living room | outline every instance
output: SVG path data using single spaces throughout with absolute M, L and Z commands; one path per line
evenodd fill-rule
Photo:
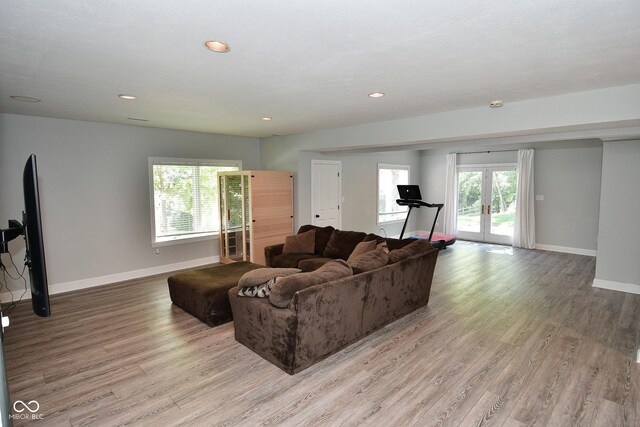
M 585 60 L 597 55 L 586 47 L 605 37 L 596 30 L 591 38 L 570 40 L 568 33 L 576 30 L 576 21 L 570 20 L 562 35 L 586 52 L 579 62 L 566 64 L 562 87 L 549 87 L 533 79 L 524 95 L 513 87 L 528 84 L 522 77 L 511 86 L 512 99 L 499 92 L 503 70 L 467 104 L 419 105 L 409 112 L 401 111 L 403 100 L 415 102 L 418 85 L 400 96 L 393 94 L 399 78 L 385 84 L 386 97 L 369 99 L 364 89 L 362 109 L 349 124 L 338 119 L 341 113 L 332 113 L 320 124 L 290 132 L 278 128 L 282 115 L 250 107 L 250 114 L 257 118 L 246 133 L 221 127 L 217 132 L 189 126 L 189 119 L 183 116 L 167 125 L 127 120 L 149 109 L 151 103 L 176 105 L 168 110 L 191 110 L 176 89 L 152 101 L 122 101 L 116 95 L 125 92 L 152 94 L 141 76 L 137 79 L 141 93 L 124 80 L 109 83 L 120 88 L 109 94 L 97 76 L 76 87 L 69 84 L 80 75 L 67 67 L 46 70 L 52 54 L 45 49 L 34 54 L 16 54 L 8 43 L 3 44 L 2 97 L 0 104 L 0 178 L 4 184 L 0 200 L 0 220 L 18 218 L 23 205 L 21 177 L 25 159 L 32 153 L 37 154 L 50 293 L 54 296 L 68 292 L 94 292 L 100 296 L 109 286 L 121 294 L 120 307 L 138 304 L 137 294 L 151 290 L 147 283 L 136 288 L 137 280 L 218 262 L 218 239 L 153 247 L 151 241 L 148 161 L 149 157 L 240 160 L 244 169 L 292 170 L 294 177 L 294 229 L 312 221 L 310 160 L 336 160 L 342 163 L 342 229 L 381 234 L 376 218 L 376 169 L 378 163 L 410 164 L 411 182 L 421 185 L 424 201 L 444 201 L 445 154 L 459 153 L 459 164 L 488 164 L 505 162 L 500 150 L 536 149 L 535 189 L 544 199 L 536 202 L 536 241 L 540 254 L 559 253 L 578 256 L 576 265 L 592 260 L 595 270 L 589 284 L 633 294 L 640 294 L 640 227 L 635 214 L 640 209 L 636 186 L 640 177 L 640 73 L 637 19 L 640 11 L 637 5 L 622 3 L 612 13 L 620 30 L 606 60 Z M 341 362 L 350 366 L 369 345 L 385 347 L 395 338 L 389 331 L 351 348 L 299 379 L 289 379 L 269 370 L 267 377 L 283 384 L 324 385 L 319 377 Z M 84 103 L 64 97 L 64 87 L 70 92 L 99 94 L 110 116 L 82 116 Z M 17 40 L 9 18 L 27 27 L 24 11 L 14 1 L 0 20 L 12 42 Z M 608 398 L 624 409 L 629 425 L 639 418 L 637 390 L 621 399 Z M 409 231 L 428 230 L 433 219 L 431 211 L 416 210 L 407 226 Z M 225 326 L 214 344 L 236 355 L 242 350 Z M 42 403 L 55 401 L 45 383 L 27 374 L 16 387 L 21 391 L 30 381 L 41 386 Z M 46 29 L 72 28 L 73 13 L 52 15 Z M 88 46 L 65 37 L 81 38 L 82 31 L 59 31 L 55 46 Z M 49 73 L 66 84 L 54 95 L 36 80 Z M 596 11 L 611 5 L 595 2 L 586 7 L 593 28 L 604 28 Z M 180 317 L 176 325 L 195 330 L 202 336 L 215 331 Z M 57 310 L 62 318 L 84 310 L 66 300 Z M 545 39 L 528 43 L 551 49 L 553 58 L 564 50 Z M 393 331 L 404 337 L 413 326 L 409 319 L 398 322 Z M 472 245 L 445 251 L 442 268 L 453 255 L 477 248 Z M 48 419 L 68 421 L 79 414 L 68 408 Z M 203 122 L 234 122 L 231 117 L 211 121 L 212 114 L 190 111 Z M 634 391 L 638 386 L 638 364 L 627 365 Z M 24 255 L 24 244 L 17 243 L 10 250 L 17 264 Z M 30 96 L 42 98 L 41 102 L 26 103 L 13 100 L 9 96 Z M 389 236 L 400 234 L 402 223 L 382 226 Z M 438 295 L 447 295 L 445 272 L 440 270 Z M 612 304 L 613 313 L 628 315 L 628 303 Z M 20 295 L 24 284 L 8 279 L 13 294 Z M 448 302 L 435 298 L 427 310 L 448 307 Z M 504 107 L 492 109 L 487 103 L 497 97 L 504 98 Z M 563 17 L 570 16 L 563 6 L 559 12 L 551 2 L 543 5 Z M 575 70 L 591 67 L 600 71 L 584 77 Z M 204 40 L 197 39 L 193 50 L 216 55 L 199 46 Z M 492 63 L 476 57 L 475 70 Z M 631 345 L 640 346 L 636 322 Z M 227 114 L 234 115 L 239 107 L 230 100 Z M 3 288 L 0 297 L 4 304 L 13 297 Z M 186 84 L 185 99 L 199 91 Z M 78 327 L 74 332 L 81 336 L 96 332 Z M 326 62 L 311 74 L 330 71 Z M 88 58 L 97 58 L 81 49 L 74 54 Z M 62 113 L 75 103 L 81 106 L 68 115 Z M 242 51 L 229 37 L 233 55 Z M 273 121 L 260 121 L 261 114 L 273 114 Z M 353 381 L 368 379 L 359 369 Z M 22 80 L 16 76 L 21 69 L 30 77 Z M 14 323 L 29 318 L 22 311 Z M 340 412 L 340 404 L 323 394 Z M 59 114 L 45 111 L 52 103 Z M 605 414 L 608 403 L 594 412 Z M 464 96 L 452 89 L 449 97 Z M 539 72 L 553 75 L 553 67 Z M 411 318 L 423 326 L 425 318 Z M 489 26 L 491 13 L 481 23 Z M 461 67 L 449 64 L 449 73 Z M 346 86 L 363 87 L 352 80 Z M 259 363 L 247 355 L 241 360 Z M 257 8 L 270 18 L 274 13 Z M 288 104 L 287 97 L 273 104 Z M 346 17 L 332 25 L 344 25 Z M 119 400 L 128 393 L 114 394 Z

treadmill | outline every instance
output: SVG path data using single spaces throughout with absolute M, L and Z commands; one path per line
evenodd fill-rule
M 412 209 L 424 207 L 437 209 L 435 217 L 429 235 L 424 234 L 412 237 L 428 240 L 434 248 L 444 249 L 456 242 L 456 236 L 448 234 L 434 232 L 435 227 L 439 213 L 444 206 L 442 203 L 436 204 L 429 203 L 422 201 L 420 190 L 418 185 L 397 185 L 398 191 L 400 198 L 395 201 L 399 206 L 408 206 L 409 210 L 399 238 L 402 240 Z

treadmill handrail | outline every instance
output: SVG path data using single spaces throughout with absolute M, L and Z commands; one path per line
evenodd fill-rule
M 399 205 L 405 206 L 418 207 L 418 208 L 422 206 L 432 208 L 441 208 L 445 205 L 441 203 L 439 204 L 434 204 L 425 202 L 421 200 L 413 199 L 397 199 L 396 202 Z

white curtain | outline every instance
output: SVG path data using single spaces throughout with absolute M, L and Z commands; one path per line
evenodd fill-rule
M 518 151 L 518 174 L 516 200 L 516 212 L 514 236 L 514 246 L 531 249 L 535 248 L 535 238 L 534 191 L 534 149 L 522 149 Z
M 457 153 L 451 153 L 446 156 L 445 196 L 443 212 L 444 218 L 444 233 L 449 234 L 455 234 L 457 229 L 457 200 L 458 196 L 457 191 L 458 187 L 457 178 Z

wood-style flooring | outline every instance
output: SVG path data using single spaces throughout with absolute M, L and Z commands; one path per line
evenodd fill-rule
M 399 320 L 294 377 L 287 375 L 234 340 L 232 323 L 211 328 L 171 304 L 164 276 L 52 296 L 52 317 L 44 319 L 31 314 L 30 302 L 22 303 L 11 313 L 11 326 L 5 331 L 5 353 L 11 401 L 38 401 L 41 419 L 31 423 L 49 426 L 87 425 L 222 426 L 284 425 L 467 426 L 491 425 L 590 426 L 640 426 L 640 365 L 634 361 L 640 344 L 640 296 L 593 288 L 595 258 L 561 253 L 512 249 L 508 247 L 459 242 L 440 253 L 428 306 Z M 15 425 L 27 424 L 26 420 L 14 420 Z

